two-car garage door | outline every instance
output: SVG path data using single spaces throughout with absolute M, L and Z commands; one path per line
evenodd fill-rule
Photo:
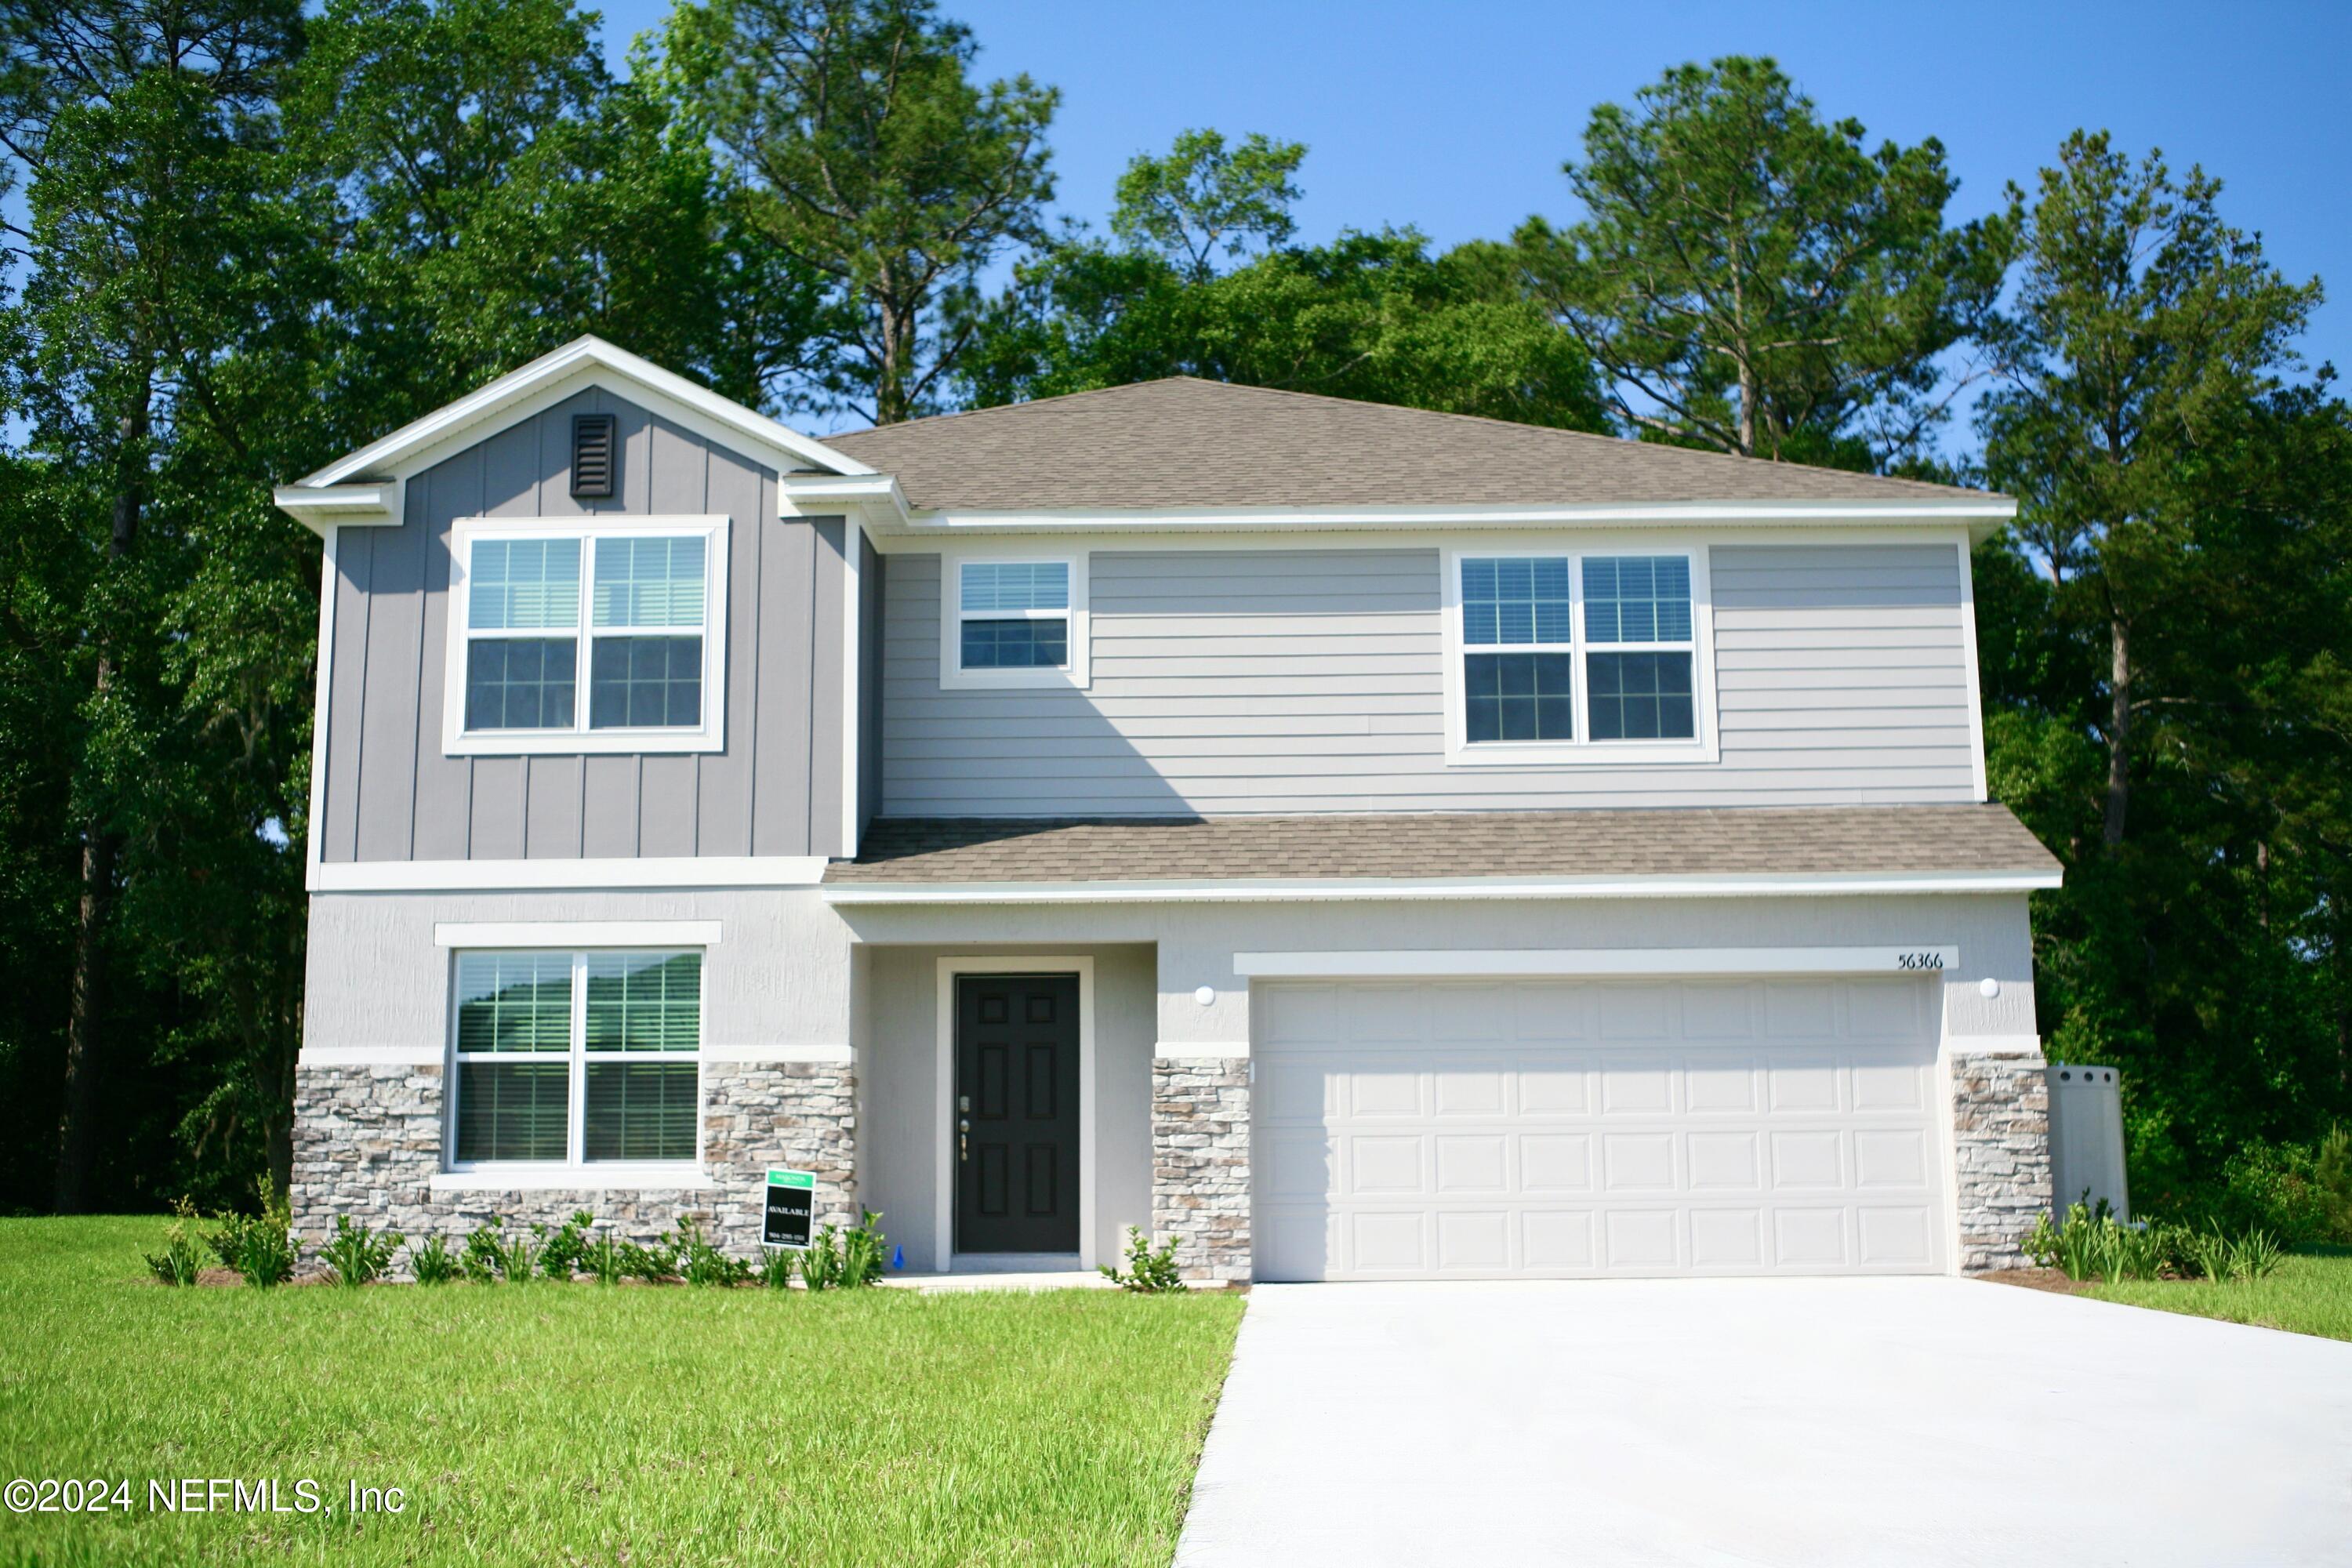
M 1518 980 L 1372 983 L 1261 982 L 1253 991 L 1257 1054 L 1253 1105 L 1257 1279 L 1269 1280 L 1941 1271 L 1947 1245 L 1942 1152 L 1948 1122 L 1937 1091 L 1927 984 L 1916 979 L 1627 982 Z

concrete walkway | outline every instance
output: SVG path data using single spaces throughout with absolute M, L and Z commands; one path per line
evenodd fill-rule
M 2352 1561 L 2352 1345 L 1971 1281 L 1930 1279 L 1276 1286 L 1255 1290 L 1176 1557 L 1180 1568 L 1467 1563 L 1877 1565 L 2342 1564 Z

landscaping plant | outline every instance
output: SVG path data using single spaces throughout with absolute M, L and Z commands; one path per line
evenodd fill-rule
M 753 1278 L 760 1286 L 773 1289 L 789 1289 L 794 1270 L 794 1253 L 790 1249 L 778 1247 L 764 1248 L 761 1260 L 753 1267 Z
M 729 1256 L 707 1239 L 697 1218 L 682 1215 L 676 1226 L 677 1247 L 681 1259 L 682 1275 L 688 1285 L 730 1287 L 740 1283 L 751 1276 L 752 1265 Z
M 236 1270 L 249 1286 L 270 1287 L 290 1279 L 297 1258 L 288 1196 L 273 1188 L 266 1175 L 255 1184 L 263 1212 L 255 1216 L 225 1210 L 215 1215 L 215 1227 L 204 1238 L 225 1265 Z
M 1148 1237 L 1139 1227 L 1128 1226 L 1126 1253 L 1128 1267 L 1124 1272 L 1113 1265 L 1099 1265 L 1099 1272 L 1124 1289 L 1138 1293 L 1183 1292 L 1190 1289 L 1181 1279 L 1174 1258 L 1176 1237 L 1169 1237 L 1156 1251 L 1151 1248 Z
M 333 1236 L 321 1250 L 331 1280 L 346 1287 L 357 1287 L 379 1279 L 388 1268 L 394 1254 L 405 1239 L 398 1230 L 374 1232 L 362 1226 L 354 1226 L 347 1215 L 337 1215 Z
M 599 1285 L 616 1285 L 626 1274 L 624 1247 L 610 1232 L 601 1234 L 585 1248 L 581 1260 L 582 1268 L 593 1277 Z
M 542 1238 L 540 1260 L 541 1270 L 547 1279 L 568 1281 L 584 1268 L 589 1248 L 588 1233 L 594 1221 L 592 1212 L 581 1209 L 551 1233 L 542 1226 L 533 1226 L 533 1233 Z
M 449 1283 L 465 1272 L 465 1261 L 450 1251 L 446 1237 L 435 1234 L 421 1247 L 412 1248 L 410 1265 L 416 1281 L 419 1285 L 435 1286 Z
M 501 1249 L 499 1227 L 503 1224 L 503 1216 L 495 1216 L 490 1223 L 477 1227 L 467 1236 L 463 1248 L 462 1269 L 466 1278 L 473 1283 L 486 1285 L 497 1283 L 501 1258 Z
M 649 1283 L 657 1283 L 678 1277 L 680 1263 L 679 1251 L 674 1240 L 663 1236 L 648 1247 L 629 1241 L 622 1243 L 620 1250 L 622 1273 Z
M 842 1262 L 835 1227 L 830 1224 L 818 1226 L 809 1247 L 799 1255 L 799 1268 L 803 1284 L 810 1291 L 823 1291 L 842 1283 Z
M 853 1288 L 873 1284 L 882 1279 L 887 1257 L 886 1238 L 877 1223 L 882 1216 L 878 1211 L 864 1211 L 860 1224 L 848 1228 L 842 1236 L 842 1285 Z
M 163 1251 L 145 1256 L 146 1264 L 161 1283 L 170 1286 L 194 1286 L 202 1268 L 202 1247 L 192 1227 L 198 1217 L 193 1201 L 184 1196 L 174 1203 L 174 1218 L 165 1228 Z

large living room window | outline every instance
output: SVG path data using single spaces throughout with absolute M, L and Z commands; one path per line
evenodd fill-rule
M 950 556 L 942 561 L 941 680 L 943 687 L 1084 686 L 1088 682 L 1086 557 Z
M 1702 645 L 1707 627 L 1703 551 L 1459 552 L 1448 560 L 1449 762 L 1512 763 L 1699 761 L 1714 755 Z
M 617 1163 L 692 1169 L 698 1157 L 702 954 L 698 952 L 460 952 L 456 955 L 455 1091 L 449 1143 L 451 1168 L 578 1166 Z
M 452 540 L 453 563 L 446 738 L 450 752 L 646 752 L 714 750 L 721 743 L 726 522 L 725 518 L 637 518 L 583 525 L 551 525 L 540 521 L 462 519 Z

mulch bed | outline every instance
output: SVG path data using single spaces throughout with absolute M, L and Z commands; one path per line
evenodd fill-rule
M 2085 1294 L 2093 1288 L 2094 1281 L 2071 1279 L 2059 1269 L 2029 1267 L 1990 1271 L 1976 1275 L 1979 1279 L 2061 1294 L 2074 1295 Z

